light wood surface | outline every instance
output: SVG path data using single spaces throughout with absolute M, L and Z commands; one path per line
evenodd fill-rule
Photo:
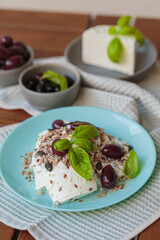
M 0 37 L 6 34 L 13 36 L 17 40 L 21 40 L 30 45 L 31 45 L 34 50 L 36 58 L 63 55 L 65 47 L 71 40 L 80 35 L 86 29 L 90 26 L 91 20 L 89 15 L 75 14 L 52 13 L 36 12 L 28 12 L 0 10 Z M 152 40 L 160 51 L 160 20 L 144 19 L 139 18 L 136 22 L 136 26 L 140 28 L 143 33 Z M 0 109 L 0 126 L 20 122 L 30 117 L 30 115 L 22 110 L 10 110 Z M 5 225 L 0 222 L 0 240 L 35 240 L 27 231 L 18 231 Z M 160 220 L 158 220 L 139 235 L 139 240 L 160 240 Z M 98 16 L 92 23 L 92 25 L 107 24 L 116 24 L 118 17 L 104 16 Z

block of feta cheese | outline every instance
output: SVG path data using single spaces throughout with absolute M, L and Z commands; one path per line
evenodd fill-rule
M 100 26 L 93 27 L 83 32 L 82 37 L 82 60 L 84 63 L 104 68 L 121 72 L 126 74 L 131 75 L 134 73 L 135 69 L 136 47 L 136 41 L 134 37 L 128 36 L 118 36 L 121 41 L 123 45 L 123 55 L 121 60 L 119 63 L 115 63 L 110 60 L 107 53 L 107 49 L 110 42 L 115 36 L 108 34 L 108 30 L 110 26 L 104 25 L 98 25 Z
M 97 190 L 97 185 L 94 175 L 91 180 L 87 180 L 81 177 L 70 165 L 69 169 L 62 161 L 59 161 L 57 165 L 53 167 L 52 171 L 51 172 L 46 169 L 44 164 L 40 164 L 39 160 L 39 156 L 35 157 L 35 153 L 39 150 L 39 146 L 41 142 L 41 136 L 44 140 L 44 138 L 48 132 L 48 130 L 41 133 L 40 133 L 35 146 L 36 151 L 34 151 L 32 159 L 32 166 L 34 171 L 36 188 L 38 190 L 44 187 L 46 188 L 51 198 L 54 203 L 63 203 L 69 200 L 77 199 L 84 196 L 89 194 L 92 192 Z

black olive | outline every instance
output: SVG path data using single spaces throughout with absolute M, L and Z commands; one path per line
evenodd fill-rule
M 91 123 L 79 121 L 74 121 L 71 126 L 71 129 L 74 130 L 75 130 L 75 128 L 81 125 L 93 125 Z
M 51 163 L 47 161 L 45 164 L 45 168 L 49 171 L 51 172 L 53 168 L 52 164 Z

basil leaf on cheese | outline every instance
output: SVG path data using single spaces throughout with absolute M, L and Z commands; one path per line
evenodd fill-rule
M 136 33 L 135 32 L 135 28 L 131 26 L 125 26 L 121 28 L 119 28 L 118 33 L 122 35 L 127 35 Z
M 71 142 L 67 139 L 60 139 L 62 140 L 57 140 L 59 141 L 55 142 L 54 146 L 55 150 L 60 151 L 66 150 L 70 148 L 71 146 Z
M 107 51 L 108 56 L 111 61 L 115 63 L 119 63 L 122 57 L 123 53 L 123 46 L 121 40 L 117 37 L 116 37 L 112 39 L 108 46 Z
M 93 143 L 89 140 L 85 138 L 77 138 L 79 139 L 75 139 L 71 142 L 74 144 L 80 147 L 81 147 L 87 151 L 92 151 L 96 148 Z
M 82 177 L 89 180 L 90 179 L 92 179 L 93 169 L 92 171 L 92 166 L 90 160 L 90 159 L 87 153 L 83 148 L 79 147 L 75 147 L 75 148 L 70 149 L 68 155 L 69 153 L 69 161 L 73 169 Z
M 84 138 L 89 139 L 99 136 L 99 133 L 96 127 L 92 125 L 81 125 L 77 127 L 74 131 L 72 137 L 75 138 Z
M 128 26 L 130 22 L 131 18 L 131 16 L 125 15 L 127 16 L 123 16 L 118 19 L 117 23 L 120 28 L 126 26 Z
M 109 34 L 113 35 L 117 33 L 117 30 L 115 26 L 111 26 L 108 30 Z

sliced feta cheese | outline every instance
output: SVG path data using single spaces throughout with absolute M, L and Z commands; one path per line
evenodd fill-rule
M 38 166 L 37 160 L 38 159 L 34 157 L 35 153 L 36 152 L 34 152 L 32 160 L 32 166 L 34 171 L 36 188 L 37 190 L 45 186 L 50 196 L 54 203 L 58 202 L 61 203 L 65 202 L 71 199 L 79 198 L 89 194 L 92 192 L 97 190 L 97 185 L 94 175 L 91 180 L 87 180 L 81 177 L 71 166 L 68 169 L 65 164 L 61 161 L 55 166 L 53 166 L 53 170 L 51 172 L 47 171 L 44 165 L 45 164 L 39 165 Z M 49 131 L 43 131 L 39 136 L 37 140 L 36 147 L 34 147 L 38 150 L 39 145 L 41 141 L 41 137 L 47 133 Z
M 94 27 L 93 27 L 85 31 L 82 35 L 82 61 L 85 63 L 117 71 L 131 75 L 134 73 L 135 69 L 136 44 L 136 41 L 134 37 L 128 36 L 119 36 L 120 39 L 123 45 L 123 56 L 120 62 L 119 63 L 115 63 L 110 60 L 107 53 L 107 49 L 110 42 L 114 37 L 115 36 L 108 34 L 108 30 L 110 26 L 102 25 Z

